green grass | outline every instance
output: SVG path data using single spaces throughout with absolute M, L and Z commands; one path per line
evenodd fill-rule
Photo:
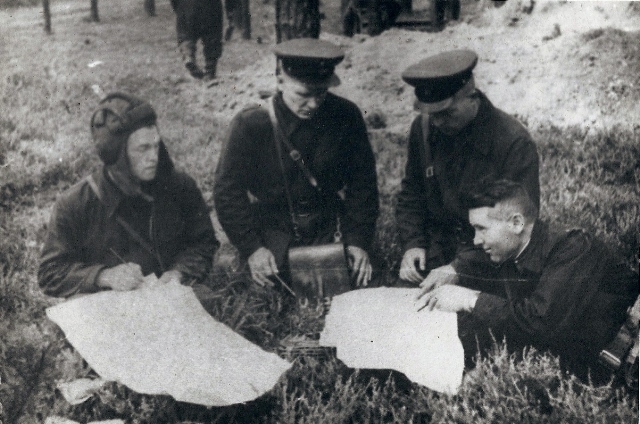
M 5 9 L 22 7 L 27 6 L 34 6 L 40 3 L 39 0 L 0 0 L 0 9 Z
M 246 87 L 205 89 L 185 78 L 175 47 L 173 17 L 168 2 L 158 2 L 158 17 L 148 18 L 138 3 L 100 1 L 101 24 L 87 23 L 88 0 L 76 0 L 65 10 L 59 2 L 53 3 L 53 36 L 43 34 L 38 7 L 12 10 L 13 21 L 0 21 L 0 37 L 7 41 L 3 53 L 8 59 L 0 71 L 0 288 L 0 422 L 41 423 L 49 415 L 60 415 L 82 422 L 120 417 L 136 423 L 187 422 L 288 422 L 329 423 L 428 422 L 467 423 L 512 422 L 625 423 L 638 421 L 638 399 L 608 387 L 593 387 L 561 372 L 556 357 L 529 350 L 517 361 L 501 345 L 468 376 L 457 396 L 443 396 L 384 373 L 371 381 L 372 373 L 354 372 L 335 359 L 299 358 L 269 395 L 243 406 L 214 409 L 198 408 L 188 411 L 168 397 L 139 395 L 113 382 L 83 405 L 69 406 L 55 389 L 57 383 L 93 373 L 67 343 L 59 330 L 45 318 L 44 309 L 55 302 L 39 293 L 36 277 L 39 254 L 54 197 L 98 165 L 89 136 L 88 121 L 99 98 L 91 87 L 98 84 L 105 92 L 117 89 L 131 91 L 150 100 L 160 115 L 160 128 L 178 165 L 195 177 L 212 208 L 213 171 L 228 121 L 247 99 Z M 531 128 L 541 156 L 542 216 L 569 226 L 581 226 L 596 233 L 637 269 L 640 195 L 640 132 L 628 125 L 600 130 L 546 126 Z M 315 335 L 322 327 L 322 305 L 295 305 L 290 314 L 281 313 L 287 302 L 276 294 L 247 289 L 248 283 L 227 274 L 225 266 L 218 265 L 210 283 L 216 295 L 205 305 L 215 317 L 267 350 L 278 351 L 280 341 L 288 337 Z M 375 248 L 388 270 L 395 268 L 400 258 L 393 212 L 406 154 L 406 135 L 386 128 L 370 128 L 371 142 L 377 158 L 381 204 Z M 268 53 L 268 45 L 236 41 L 226 45 L 221 67 L 231 81 L 241 63 L 255 63 Z M 257 2 L 253 8 L 255 35 L 270 40 L 268 20 L 274 5 Z M 90 68 L 86 65 L 98 60 L 104 64 Z M 234 252 L 228 244 L 222 250 Z

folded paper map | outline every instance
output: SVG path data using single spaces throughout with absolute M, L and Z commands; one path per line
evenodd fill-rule
M 176 400 L 210 406 L 222 406 L 253 400 L 271 389 L 291 364 L 274 354 L 264 351 L 209 315 L 203 308 L 190 288 L 174 283 L 162 285 L 154 284 L 144 288 L 127 292 L 108 291 L 76 298 L 46 309 L 48 317 L 61 327 L 70 342 L 96 372 L 105 380 L 117 381 L 140 393 L 172 395 Z
M 375 369 L 392 369 L 403 373 L 411 380 L 434 390 L 450 394 L 457 392 L 462 380 L 464 365 L 464 352 L 457 333 L 457 318 L 455 313 L 436 311 L 416 311 L 415 298 L 420 289 L 388 288 L 384 287 L 352 291 L 333 298 L 320 340 L 320 345 L 336 347 L 337 357 L 349 367 Z

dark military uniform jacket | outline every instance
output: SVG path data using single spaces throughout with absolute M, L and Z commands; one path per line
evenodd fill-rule
M 550 348 L 560 354 L 578 355 L 595 360 L 597 355 L 615 336 L 624 321 L 627 308 L 632 305 L 638 295 L 638 276 L 625 265 L 617 261 L 603 243 L 582 230 L 554 231 L 544 222 L 536 221 L 530 242 L 517 258 L 488 268 L 477 268 L 470 266 L 463 269 L 460 284 L 482 290 L 471 315 L 493 331 L 496 336 L 505 335 L 509 339 L 543 348 Z
M 221 0 L 171 0 L 171 4 L 176 14 L 176 24 L 178 43 L 188 40 L 195 41 L 202 38 L 205 50 L 212 50 L 211 54 L 216 58 L 220 57 L 222 50 L 223 8 Z M 208 56 L 209 51 L 203 51 L 205 57 Z
M 306 165 L 316 179 L 323 193 L 317 191 L 290 157 L 286 147 L 282 145 L 282 159 L 295 213 L 304 221 L 307 215 L 312 222 L 308 224 L 301 244 L 329 243 L 336 228 L 336 215 L 340 213 L 340 224 L 344 243 L 368 249 L 373 239 L 378 211 L 378 196 L 375 161 L 362 116 L 357 106 L 347 100 L 330 93 L 311 119 L 300 119 L 289 110 L 280 93 L 275 96 L 275 114 L 283 134 L 300 153 Z M 273 129 L 268 112 L 264 108 L 252 107 L 241 112 L 232 120 L 216 171 L 215 204 L 218 218 L 230 240 L 245 259 L 262 246 L 270 249 L 280 264 L 284 259 L 287 247 L 293 245 L 292 221 L 289 211 L 282 168 L 278 158 Z M 345 200 L 337 201 L 336 193 L 342 189 Z M 250 198 L 256 202 L 251 205 Z
M 42 253 L 38 276 L 40 285 L 46 294 L 59 297 L 66 297 L 79 293 L 95 292 L 100 290 L 96 285 L 96 278 L 103 269 L 119 265 L 122 261 L 140 264 L 144 275 L 154 273 L 159 276 L 166 270 L 179 270 L 183 275 L 183 283 L 192 282 L 203 279 L 211 268 L 214 254 L 218 245 L 206 205 L 194 180 L 185 174 L 175 171 L 166 152 L 162 146 L 158 173 L 159 177 L 144 190 L 153 196 L 153 201 L 149 202 L 141 197 L 127 197 L 111 180 L 103 168 L 92 175 L 102 200 L 98 198 L 87 179 L 82 180 L 60 196 L 55 205 L 49 226 L 47 238 Z M 116 216 L 120 217 L 128 224 L 154 249 L 154 253 L 149 252 L 116 221 Z
M 429 267 L 433 268 L 450 262 L 457 254 L 459 258 L 468 249 L 472 249 L 473 229 L 468 222 L 468 211 L 461 203 L 461 195 L 468 191 L 481 178 L 507 179 L 522 183 L 536 203 L 539 204 L 538 155 L 534 144 L 526 129 L 514 118 L 494 107 L 484 94 L 478 92 L 481 101 L 477 115 L 458 135 L 447 136 L 431 125 L 429 131 L 429 159 L 426 158 L 422 124 L 422 116 L 418 116 L 411 125 L 406 170 L 398 200 L 396 215 L 400 238 L 405 251 L 417 247 L 426 249 Z

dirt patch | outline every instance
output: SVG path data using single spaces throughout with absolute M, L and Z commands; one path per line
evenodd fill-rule
M 511 0 L 498 9 L 483 0 L 475 4 L 464 4 L 468 8 L 476 7 L 475 12 L 467 10 L 463 22 L 452 22 L 443 32 L 431 33 L 392 29 L 376 37 L 361 35 L 349 38 L 323 32 L 322 37 L 346 47 L 347 57 L 338 70 L 343 83 L 335 91 L 355 101 L 366 114 L 373 111 L 385 119 L 390 131 L 405 132 L 413 115 L 413 90 L 399 79 L 401 72 L 409 65 L 429 55 L 450 49 L 469 48 L 478 52 L 480 61 L 475 73 L 477 84 L 498 107 L 517 115 L 531 124 L 575 125 L 592 127 L 632 124 L 630 117 L 639 116 L 640 64 L 640 24 L 638 6 L 632 2 L 570 2 Z M 223 79 L 228 83 L 212 89 L 224 99 L 215 105 L 214 111 L 227 119 L 246 103 L 259 102 L 258 91 L 274 90 L 274 58 L 267 54 L 246 68 Z M 203 96 L 205 103 L 210 96 Z

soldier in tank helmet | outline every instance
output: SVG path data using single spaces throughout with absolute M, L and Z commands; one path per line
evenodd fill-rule
M 173 282 L 191 285 L 201 282 L 211 269 L 214 254 L 219 244 L 216 238 L 205 202 L 194 180 L 187 175 L 176 170 L 156 125 L 157 115 L 149 103 L 133 95 L 118 92 L 107 95 L 100 103 L 91 120 L 91 132 L 103 166 L 61 194 L 54 207 L 41 257 L 38 276 L 40 286 L 47 295 L 66 298 L 77 294 L 98 292 L 104 290 L 133 290 L 143 285 L 144 277 L 153 274 L 163 283 Z

